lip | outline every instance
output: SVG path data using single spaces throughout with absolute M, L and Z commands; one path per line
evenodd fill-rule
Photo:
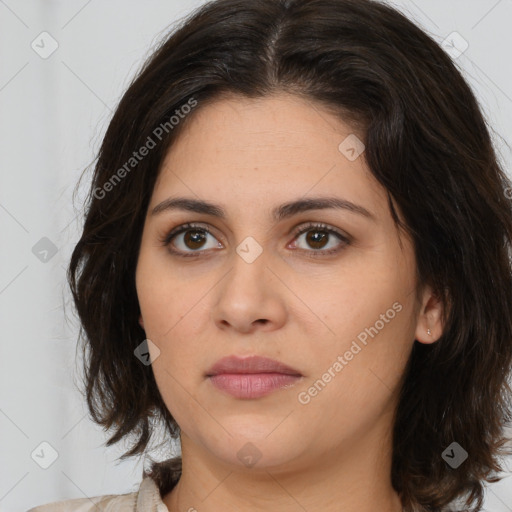
M 262 397 L 279 390 L 291 387 L 304 377 L 298 370 L 278 361 L 260 356 L 250 356 L 242 358 L 235 356 L 228 356 L 217 361 L 208 371 L 206 375 L 212 384 L 217 388 L 237 398 L 253 399 Z
M 278 361 L 268 358 L 254 355 L 245 357 L 231 356 L 225 357 L 217 361 L 210 369 L 207 373 L 207 376 L 229 373 L 230 374 L 249 374 L 272 373 L 301 376 L 299 371 Z

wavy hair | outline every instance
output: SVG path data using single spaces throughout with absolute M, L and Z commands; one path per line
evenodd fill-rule
M 85 220 L 82 234 L 72 253 L 67 276 L 81 324 L 80 337 L 84 342 L 84 389 L 92 420 L 113 432 L 107 446 L 126 438 L 136 438 L 122 458 L 144 453 L 159 420 L 170 436 L 177 438 L 180 429 L 164 404 L 151 369 L 133 355 L 146 336 L 138 321 L 140 312 L 135 285 L 135 272 L 145 215 L 160 166 L 169 147 L 199 109 L 229 94 L 258 99 L 280 91 L 306 98 L 312 106 L 319 105 L 361 130 L 369 170 L 387 191 L 392 219 L 412 236 L 420 285 L 429 284 L 444 303 L 445 328 L 442 336 L 434 345 L 414 342 L 403 378 L 393 435 L 392 483 L 407 511 L 444 511 L 455 500 L 464 499 L 463 507 L 481 510 L 485 480 L 496 481 L 502 468 L 498 458 L 505 453 L 505 428 L 511 417 L 511 390 L 509 386 L 512 352 L 512 280 L 510 251 L 512 232 L 511 186 L 494 150 L 487 122 L 472 91 L 450 57 L 433 38 L 391 6 L 373 0 L 214 0 L 190 13 L 152 52 L 120 100 L 102 141 L 84 209 Z M 441 453 L 455 441 L 470 454 L 457 469 L 448 466 Z M 155 464 L 152 472 L 165 493 L 172 475 L 181 465 L 178 457 L 166 469 Z M 141 157 L 151 138 L 155 146 Z M 188 115 L 186 107 L 196 101 L 197 105 Z M 394 203 L 399 207 L 404 223 L 397 216 Z

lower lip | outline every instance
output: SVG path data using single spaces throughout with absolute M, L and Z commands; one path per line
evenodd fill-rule
M 272 393 L 272 392 L 292 386 L 300 380 L 302 376 L 277 373 L 261 373 L 257 374 L 220 374 L 208 377 L 215 387 L 237 398 L 244 398 L 249 399 L 262 397 Z

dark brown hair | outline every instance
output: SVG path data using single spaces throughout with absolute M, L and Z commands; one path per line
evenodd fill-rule
M 256 99 L 282 90 L 334 111 L 342 120 L 361 128 L 366 148 L 364 157 L 373 175 L 387 191 L 393 219 L 413 237 L 419 283 L 431 285 L 445 306 L 445 330 L 436 344 L 414 343 L 403 380 L 394 429 L 392 482 L 407 511 L 446 510 L 451 501 L 464 498 L 463 507 L 482 507 L 483 480 L 494 481 L 502 469 L 497 459 L 504 452 L 504 428 L 510 420 L 511 392 L 507 382 L 512 358 L 512 282 L 510 252 L 512 228 L 510 185 L 495 153 L 487 125 L 473 93 L 452 60 L 433 39 L 395 9 L 371 0 L 217 0 L 200 7 L 167 37 L 144 64 L 118 105 L 101 145 L 86 205 L 84 230 L 72 254 L 67 275 L 83 330 L 85 394 L 93 420 L 114 432 L 107 445 L 135 435 L 133 446 L 122 458 L 144 453 L 158 420 L 163 422 L 170 436 L 179 436 L 179 429 L 162 400 L 151 369 L 133 355 L 146 336 L 137 321 L 140 313 L 135 286 L 135 270 L 146 211 L 163 157 L 197 110 L 229 93 Z M 446 463 L 441 453 L 455 441 L 470 454 L 456 470 Z M 170 487 L 171 472 L 154 471 L 164 492 Z M 151 138 L 157 144 L 142 159 L 130 160 Z M 397 204 L 405 223 L 400 222 L 393 204 Z M 198 104 L 187 116 L 184 105 Z M 172 115 L 180 117 L 178 124 L 170 121 Z

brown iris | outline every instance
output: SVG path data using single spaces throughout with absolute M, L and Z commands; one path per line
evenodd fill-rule
M 204 232 L 200 230 L 190 230 L 185 233 L 184 239 L 184 243 L 191 249 L 199 249 L 204 241 L 206 237 Z M 188 245 L 190 241 L 190 245 Z
M 311 230 L 306 234 L 306 238 L 307 242 L 310 246 L 314 248 L 319 249 L 324 247 L 325 243 L 322 246 L 322 243 L 326 241 L 329 235 L 324 231 L 315 230 Z

